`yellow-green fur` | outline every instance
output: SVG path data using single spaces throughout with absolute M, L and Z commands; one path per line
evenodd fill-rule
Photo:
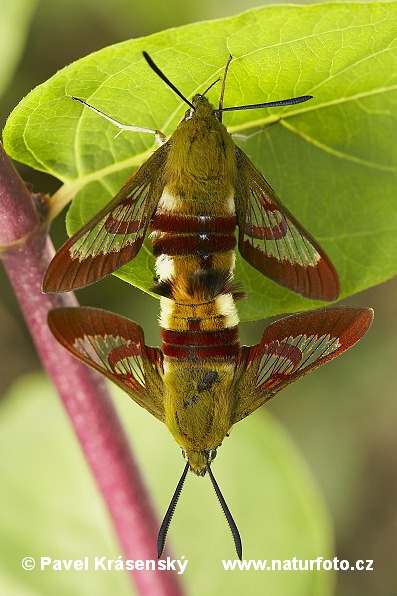
M 191 468 L 195 472 L 200 475 L 204 474 L 207 463 L 206 452 L 216 448 L 221 444 L 231 427 L 231 413 L 233 405 L 231 388 L 234 374 L 234 365 L 223 362 L 205 362 L 197 365 L 185 362 L 164 371 L 164 406 L 166 414 L 165 423 L 177 442 L 185 452 Z M 197 388 L 203 377 L 208 370 L 219 372 L 218 380 L 207 390 L 198 393 Z M 197 396 L 197 403 L 188 404 Z
M 204 96 L 196 96 L 193 100 L 195 110 L 190 119 L 182 121 L 173 134 L 171 145 L 163 175 L 165 183 L 170 193 L 175 197 L 181 197 L 180 212 L 195 214 L 221 215 L 230 213 L 225 207 L 225 198 L 234 195 L 234 190 L 237 174 L 235 146 L 226 128 L 214 115 L 213 107 Z

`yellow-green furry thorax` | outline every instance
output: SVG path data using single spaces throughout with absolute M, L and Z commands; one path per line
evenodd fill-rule
M 220 194 L 224 195 L 229 193 L 235 185 L 236 175 L 236 164 L 235 147 L 230 135 L 224 125 L 219 121 L 214 112 L 214 108 L 205 97 L 198 95 L 193 98 L 193 104 L 196 108 L 187 111 L 185 117 L 180 123 L 170 139 L 171 145 L 164 174 L 167 183 L 173 192 L 188 191 L 190 185 L 194 186 L 196 193 L 201 190 L 201 194 L 208 204 L 209 196 Z
M 207 455 L 221 444 L 231 427 L 231 412 L 233 408 L 232 391 L 234 372 L 234 363 L 211 363 L 207 362 L 201 366 L 186 362 L 176 366 L 169 362 L 164 375 L 165 394 L 164 403 L 167 426 L 180 446 L 184 450 L 186 458 L 189 462 L 191 470 L 200 475 L 204 474 L 207 461 Z M 206 382 L 206 378 L 215 379 L 212 383 Z

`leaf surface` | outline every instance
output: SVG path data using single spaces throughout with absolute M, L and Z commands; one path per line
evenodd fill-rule
M 27 30 L 36 5 L 36 0 L 2 0 L 1 5 L 0 34 L 0 53 L 1 57 L 0 64 L 0 96 L 5 91 L 14 73 L 25 44 L 27 35 Z

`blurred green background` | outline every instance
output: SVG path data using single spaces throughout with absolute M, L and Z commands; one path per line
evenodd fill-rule
M 396 475 L 397 299 L 397 279 L 350 299 L 348 303 L 375 308 L 375 322 L 368 336 L 348 354 L 283 392 L 268 408 L 286 428 L 305 458 L 323 494 L 335 525 L 336 555 L 347 560 L 374 559 L 374 570 L 371 574 L 352 571 L 338 573 L 336 594 L 350 596 L 391 596 L 396 590 Z M 63 0 L 56 2 L 25 0 L 0 0 L 1 14 L 9 17 L 7 28 L 3 33 L 0 47 L 4 64 L 0 73 L 0 89 L 3 93 L 0 109 L 0 121 L 3 125 L 8 114 L 23 96 L 68 63 L 109 44 L 191 22 L 232 15 L 267 2 L 231 0 L 227 3 L 202 0 L 198 3 L 174 0 L 164 3 L 148 0 L 140 4 L 125 0 Z M 15 382 L 28 373 L 41 368 L 3 269 L 0 273 L 0 395 L 5 395 Z M 129 287 L 116 278 L 111 278 L 79 293 L 79 302 L 108 308 L 132 318 L 144 327 L 147 344 L 159 344 L 157 301 Z M 58 186 L 57 181 L 21 166 L 19 170 L 26 181 L 32 184 L 37 192 L 53 192 Z M 243 342 L 252 344 L 259 339 L 264 323 L 243 325 Z M 53 227 L 54 242 L 58 247 L 65 238 L 64 219 L 59 217 Z M 255 478 L 248 492 L 253 496 Z M 29 382 L 23 387 L 29 393 Z

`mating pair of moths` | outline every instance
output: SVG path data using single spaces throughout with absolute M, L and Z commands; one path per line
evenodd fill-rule
M 245 260 L 268 277 L 290 290 L 309 298 L 330 301 L 339 297 L 338 275 L 326 254 L 280 202 L 266 180 L 232 139 L 221 120 L 224 111 L 291 105 L 311 99 L 307 96 L 261 104 L 223 108 L 223 98 L 230 57 L 225 69 L 218 110 L 204 97 L 208 90 L 188 101 L 144 52 L 148 65 L 190 106 L 178 127 L 168 140 L 158 131 L 122 125 L 80 100 L 84 104 L 122 129 L 153 133 L 162 144 L 103 209 L 64 245 L 54 257 L 45 275 L 43 287 L 45 292 L 69 291 L 89 285 L 114 271 L 137 255 L 146 233 L 150 228 L 156 262 L 157 283 L 154 289 L 161 297 L 161 324 L 162 349 L 145 346 L 143 330 L 137 324 L 110 312 L 92 308 L 60 308 L 49 313 L 49 325 L 57 340 L 75 356 L 102 373 L 126 391 L 135 401 L 166 425 L 179 445 L 187 462 L 159 533 L 158 556 L 162 554 L 170 521 L 189 469 L 201 476 L 208 472 L 231 528 L 238 556 L 243 557 L 239 533 L 212 473 L 210 465 L 231 427 L 268 401 L 282 388 L 348 349 L 361 338 L 370 326 L 373 314 L 371 309 L 331 307 L 296 314 L 270 324 L 256 346 L 240 346 L 235 301 L 242 296 L 233 282 L 235 230 L 238 226 L 238 249 Z

